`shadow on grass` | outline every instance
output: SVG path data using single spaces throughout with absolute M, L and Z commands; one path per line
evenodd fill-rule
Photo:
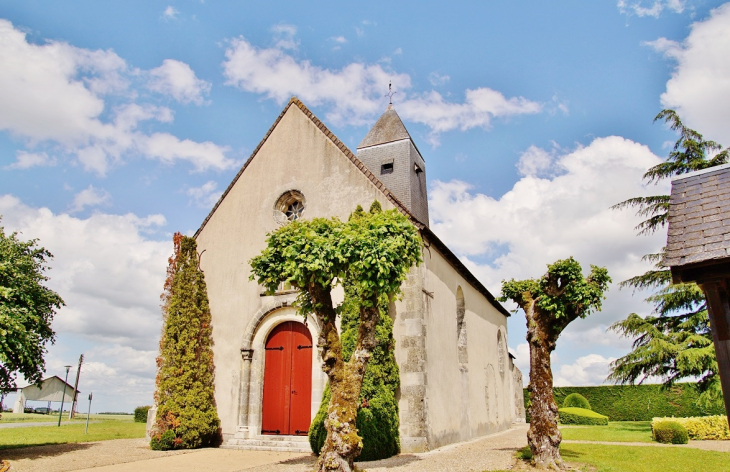
M 58 456 L 70 452 L 88 449 L 95 445 L 88 443 L 62 443 L 46 442 L 48 443 L 29 445 L 18 445 L 2 446 L 2 455 L 4 460 L 38 459 L 38 458 Z

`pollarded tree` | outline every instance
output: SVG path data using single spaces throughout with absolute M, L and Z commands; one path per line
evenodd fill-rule
M 44 356 L 46 352 L 46 343 L 55 341 L 55 333 L 50 326 L 56 311 L 65 304 L 58 294 L 44 285 L 48 278 L 44 273 L 48 269 L 47 261 L 54 256 L 44 248 L 37 246 L 37 240 L 22 241 L 18 239 L 17 233 L 5 234 L 4 228 L 0 227 L 0 391 L 5 392 L 14 388 L 17 372 L 21 373 L 28 382 L 35 383 L 40 381 L 45 370 Z
M 169 259 L 168 277 L 172 277 L 171 284 L 166 283 L 163 295 L 164 323 L 160 346 L 160 354 L 157 360 L 158 371 L 156 381 L 155 402 L 157 406 L 156 422 L 151 444 L 155 448 L 163 449 L 174 448 L 194 448 L 217 444 L 220 440 L 219 422 L 214 395 L 214 372 L 211 317 L 204 275 L 200 269 L 196 243 L 194 239 L 176 234 L 174 240 L 176 253 Z
M 663 252 L 647 255 L 643 258 L 654 263 L 654 268 L 621 283 L 620 287 L 630 287 L 636 290 L 650 289 L 655 291 L 646 301 L 654 305 L 656 316 L 641 317 L 634 313 L 611 326 L 613 330 L 634 340 L 631 352 L 612 363 L 609 379 L 621 383 L 634 383 L 652 377 L 662 377 L 665 387 L 671 387 L 675 382 L 688 378 L 697 378 L 701 399 L 706 406 L 722 403 L 722 392 L 720 387 L 715 353 L 704 294 L 695 283 L 672 284 L 670 270 L 662 264 Z M 674 110 L 662 110 L 654 120 L 663 120 L 680 135 L 666 161 L 649 169 L 643 176 L 648 183 L 655 182 L 678 175 L 727 163 L 730 158 L 730 150 L 713 141 L 705 140 L 701 134 L 685 126 Z M 637 215 L 647 218 L 636 227 L 640 234 L 651 234 L 666 225 L 669 207 L 669 195 L 656 195 L 647 197 L 636 197 L 617 204 L 612 208 L 619 209 L 630 207 L 637 208 Z
M 539 279 L 502 281 L 501 301 L 513 301 L 525 312 L 527 324 L 527 339 L 530 349 L 530 382 L 528 388 L 530 395 L 530 427 L 527 437 L 535 464 L 541 467 L 562 468 L 564 464 L 559 452 L 561 434 L 558 428 L 558 408 L 553 397 L 553 381 L 550 356 L 562 331 L 575 319 L 585 317 L 593 311 L 600 311 L 605 292 L 611 280 L 606 269 L 592 265 L 590 276 L 584 277 L 579 263 L 571 257 L 549 265 L 547 273 Z
M 297 305 L 301 315 L 314 314 L 321 329 L 318 340 L 323 371 L 328 375 L 331 397 L 324 425 L 328 433 L 317 464 L 318 471 L 334 471 L 349 472 L 354 470 L 354 460 L 361 452 L 363 445 L 356 426 L 356 421 L 361 389 L 368 362 L 376 345 L 376 329 L 380 316 L 380 303 L 398 293 L 401 285 L 412 265 L 420 263 L 421 241 L 416 228 L 398 210 L 378 211 L 374 202 L 374 211 L 369 214 L 357 211 L 346 223 L 336 219 L 316 218 L 310 221 L 297 220 L 268 235 L 267 246 L 261 254 L 250 261 L 253 277 L 270 291 L 275 291 L 280 282 L 287 281 L 299 290 Z M 331 294 L 334 287 L 346 279 L 353 284 L 354 292 L 358 294 L 359 323 L 355 345 L 349 360 L 345 361 L 342 343 L 335 322 L 342 308 L 334 305 Z

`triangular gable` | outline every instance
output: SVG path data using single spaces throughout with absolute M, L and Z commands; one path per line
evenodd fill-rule
M 481 293 L 505 316 L 510 316 L 510 314 L 466 267 L 450 249 L 423 223 L 416 218 L 356 156 L 346 145 L 342 142 L 296 97 L 292 97 L 275 121 L 221 196 L 196 232 L 194 238 L 198 236 L 241 176 L 271 135 L 291 106 L 297 106 L 328 139 L 371 181 L 398 210 L 408 217 L 411 221 L 420 231 L 429 244 L 433 244 L 446 258 L 457 271 L 476 289 Z

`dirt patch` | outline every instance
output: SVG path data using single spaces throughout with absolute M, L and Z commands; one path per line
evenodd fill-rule
M 150 451 L 148 441 L 142 438 L 136 439 L 123 439 L 93 442 L 38 446 L 4 450 L 2 454 L 4 459 L 11 463 L 11 472 L 62 472 L 123 463 L 187 453 L 192 451 Z

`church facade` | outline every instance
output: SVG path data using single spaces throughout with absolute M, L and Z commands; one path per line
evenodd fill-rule
M 399 396 L 401 451 L 406 452 L 424 451 L 505 429 L 514 421 L 524 421 L 522 377 L 507 350 L 507 312 L 429 228 L 425 161 L 391 105 L 359 145 L 355 155 L 297 99 L 293 97 L 195 234 L 206 279 L 213 323 L 216 401 L 225 443 L 234 447 L 255 447 L 267 439 L 283 440 L 306 435 L 311 420 L 317 412 L 326 382 L 316 346 L 318 328 L 315 318 L 303 319 L 292 306 L 297 294 L 284 284 L 271 296 L 250 278 L 249 260 L 264 250 L 266 234 L 296 218 L 335 217 L 345 220 L 358 204 L 366 209 L 377 199 L 385 210 L 396 208 L 409 217 L 423 238 L 422 265 L 412 268 L 402 287 L 402 295 L 390 305 L 401 381 Z

